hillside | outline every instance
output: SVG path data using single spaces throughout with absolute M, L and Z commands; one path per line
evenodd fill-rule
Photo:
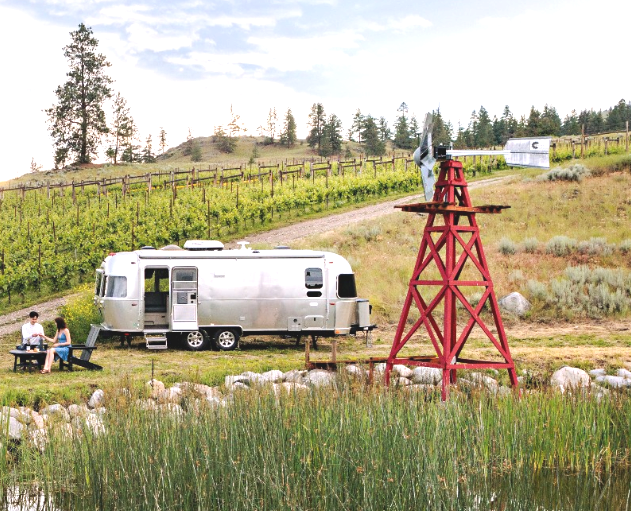
M 226 168 L 250 165 L 254 168 L 258 165 L 275 164 L 281 162 L 319 159 L 317 153 L 307 145 L 304 140 L 299 140 L 295 146 L 290 148 L 275 144 L 263 145 L 263 137 L 244 136 L 238 137 L 235 151 L 229 154 L 220 151 L 213 136 L 193 138 L 193 143 L 198 144 L 202 153 L 202 160 L 198 162 L 191 162 L 191 156 L 184 154 L 186 141 L 168 149 L 164 155 L 158 155 L 156 163 L 119 163 L 115 165 L 107 162 L 89 164 L 78 166 L 70 165 L 58 170 L 49 170 L 25 174 L 15 179 L 0 183 L 5 188 L 23 184 L 32 185 L 108 178 L 129 175 L 138 175 L 154 172 L 167 172 L 177 169 L 220 167 Z M 349 149 L 350 158 L 359 157 L 362 152 L 361 145 L 354 142 L 345 142 L 344 147 Z

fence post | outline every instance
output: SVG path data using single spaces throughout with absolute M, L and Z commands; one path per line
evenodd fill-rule
M 584 157 L 585 136 L 585 126 L 583 123 L 581 126 L 581 159 L 585 158 Z
M 628 152 L 629 150 L 629 121 L 626 121 L 626 128 L 625 147 L 625 152 Z

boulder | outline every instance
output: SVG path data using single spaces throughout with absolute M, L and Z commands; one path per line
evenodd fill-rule
M 104 391 L 101 389 L 97 389 L 92 395 L 89 400 L 88 403 L 88 407 L 91 409 L 99 408 L 99 407 L 103 406 L 104 398 Z
M 442 379 L 442 370 L 437 368 L 427 367 L 417 367 L 412 371 L 412 375 L 411 379 L 413 383 L 418 384 L 429 384 L 434 385 L 440 383 Z
M 630 371 L 626 369 L 622 368 L 617 371 L 617 376 L 629 379 L 631 379 L 631 371 Z
M 246 385 L 244 386 L 249 386 L 251 383 L 251 377 L 248 375 L 243 374 L 239 375 L 229 375 L 225 377 L 224 383 L 227 388 L 232 388 L 236 383 L 240 383 Z M 257 373 L 250 373 L 253 374 Z
M 386 364 L 384 363 L 379 363 L 374 365 L 373 372 L 375 376 L 382 376 L 385 374 Z
M 283 381 L 283 373 L 279 370 L 270 370 L 260 375 L 260 383 L 279 383 Z
M 478 386 L 482 386 L 493 393 L 497 393 L 499 386 L 498 382 L 494 379 L 488 376 L 484 375 L 480 373 L 474 372 L 475 373 L 470 373 L 469 377 L 472 382 Z
M 141 410 L 145 411 L 156 410 L 157 406 L 156 402 L 152 399 L 139 399 L 135 401 L 135 403 L 136 407 Z
M 158 396 L 166 388 L 163 382 L 160 381 L 155 379 L 154 379 L 147 381 L 147 386 L 150 388 L 152 397 L 153 396 Z
M 413 373 L 413 371 L 406 366 L 404 365 L 399 364 L 395 364 L 392 368 L 392 374 L 404 378 L 411 378 Z
M 230 388 L 230 390 L 234 391 L 237 390 L 250 390 L 250 387 L 244 383 L 240 381 L 236 381 Z
M 314 387 L 321 387 L 333 385 L 335 382 L 336 377 L 335 373 L 324 370 L 318 369 L 313 370 L 309 371 L 305 379 L 305 383 Z
M 87 415 L 90 411 L 86 405 L 82 405 L 72 404 L 68 406 L 68 411 L 71 418 L 80 417 Z
M 596 378 L 600 376 L 605 376 L 606 374 L 606 370 L 603 368 L 598 368 L 590 371 L 589 370 L 589 375 L 593 377 L 594 378 Z
M 169 414 L 175 417 L 180 417 L 184 414 L 184 410 L 179 404 L 171 403 L 164 403 L 166 404 L 161 404 L 157 406 L 157 411 L 167 414 Z
M 29 431 L 28 435 L 28 439 L 29 443 L 41 452 L 43 452 L 48 442 L 48 433 L 46 429 L 34 429 Z
M 70 419 L 70 416 L 67 410 L 60 404 L 52 404 L 40 410 L 40 414 L 44 417 L 51 419 L 59 419 L 69 423 Z
M 528 301 L 524 296 L 517 292 L 513 292 L 499 299 L 498 303 L 501 308 L 508 312 L 516 315 L 520 317 L 524 316 L 530 309 L 532 305 Z
M 589 374 L 582 369 L 565 366 L 555 372 L 552 376 L 550 382 L 551 386 L 559 390 L 563 393 L 575 389 L 590 387 L 591 381 Z
M 303 383 L 304 378 L 307 374 L 307 370 L 298 370 L 294 369 L 287 372 L 283 374 L 283 381 L 293 383 Z
M 357 365 L 351 364 L 347 365 L 345 365 L 345 370 L 346 374 L 354 378 L 357 378 L 362 379 L 366 377 L 366 373 L 365 369 Z
M 158 396 L 158 400 L 161 402 L 174 403 L 178 403 L 181 401 L 183 392 L 180 387 L 170 387 L 162 391 Z
M 397 377 L 394 382 L 396 386 L 401 387 L 406 387 L 412 384 L 412 382 L 407 378 L 401 377 Z
M 102 417 L 96 413 L 90 413 L 84 418 L 85 427 L 95 436 L 105 433 L 105 428 Z
M 38 412 L 34 411 L 31 413 L 32 421 L 29 426 L 32 429 L 44 429 L 45 427 L 45 423 L 43 418 Z
M 282 383 L 277 383 L 273 384 L 273 389 L 274 393 L 278 398 L 281 394 L 288 395 L 292 395 L 300 393 L 309 392 L 309 386 L 300 383 L 284 382 Z
M 22 440 L 23 436 L 27 429 L 24 425 L 15 418 L 10 416 L 8 419 L 9 421 L 9 425 L 8 429 L 9 439 L 18 442 Z M 5 418 L 3 417 L 0 421 L 0 425 L 4 431 L 6 426 Z
M 596 378 L 596 382 L 611 388 L 631 388 L 631 379 L 626 378 L 619 376 L 604 375 L 606 376 L 600 376 Z

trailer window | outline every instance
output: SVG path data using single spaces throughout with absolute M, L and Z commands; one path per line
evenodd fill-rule
M 339 298 L 356 298 L 357 296 L 354 274 L 338 274 L 337 293 Z
M 311 289 L 319 289 L 323 287 L 323 274 L 321 268 L 307 268 L 305 271 L 305 284 L 306 288 Z
M 107 282 L 106 297 L 119 298 L 125 298 L 127 295 L 127 278 L 120 276 L 109 276 Z

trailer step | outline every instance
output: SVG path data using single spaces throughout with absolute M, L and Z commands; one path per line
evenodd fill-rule
M 163 349 L 167 349 L 167 339 L 166 332 L 153 332 L 149 333 L 145 332 L 145 340 L 147 349 L 158 350 Z

